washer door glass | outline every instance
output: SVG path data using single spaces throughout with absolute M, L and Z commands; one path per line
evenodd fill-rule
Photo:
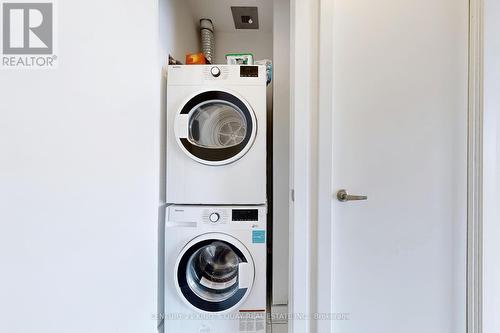
M 201 310 L 208 312 L 222 312 L 232 308 L 237 304 L 246 296 L 248 289 L 241 287 L 240 278 L 240 267 L 249 261 L 238 248 L 228 242 L 217 239 L 207 239 L 199 242 L 192 246 L 184 253 L 180 259 L 176 274 L 179 287 L 184 298 L 192 305 Z
M 189 259 L 186 271 L 186 279 L 191 290 L 199 297 L 210 302 L 222 302 L 233 296 L 238 290 L 238 265 L 244 260 L 225 243 L 220 241 L 216 241 L 204 246 L 191 255 Z
M 216 149 L 231 147 L 239 145 L 244 140 L 247 135 L 247 122 L 243 112 L 234 104 L 224 101 L 209 101 L 201 104 L 191 111 L 189 119 L 189 138 L 190 142 L 198 146 L 207 148 Z
M 257 131 L 257 126 L 254 113 L 246 102 L 230 93 L 222 91 L 205 91 L 190 99 L 181 109 L 178 119 L 188 118 L 186 122 L 181 122 L 187 129 L 181 130 L 178 139 L 181 145 L 191 158 L 208 165 L 219 165 L 231 163 L 239 159 L 252 147 Z

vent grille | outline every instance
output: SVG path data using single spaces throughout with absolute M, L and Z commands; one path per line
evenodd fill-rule
M 236 30 L 237 29 L 259 29 L 258 11 L 258 7 L 248 7 L 232 6 L 231 9 Z

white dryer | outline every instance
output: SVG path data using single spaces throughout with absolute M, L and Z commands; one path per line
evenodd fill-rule
M 168 68 L 167 86 L 166 201 L 173 204 L 266 204 L 266 70 L 264 66 L 206 65 L 193 65 L 185 66 L 173 65 Z
M 208 206 L 172 205 L 167 207 L 165 232 L 164 331 L 168 333 L 235 333 L 240 332 L 265 333 L 266 326 L 266 206 Z

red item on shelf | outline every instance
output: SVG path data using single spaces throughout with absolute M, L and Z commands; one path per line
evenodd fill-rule
M 207 64 L 206 59 L 203 54 L 204 53 L 196 53 L 192 54 L 187 54 L 186 57 L 186 63 L 187 65 L 198 64 Z

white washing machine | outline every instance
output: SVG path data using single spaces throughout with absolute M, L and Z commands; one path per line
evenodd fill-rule
M 166 201 L 173 204 L 266 204 L 266 71 L 264 66 L 208 65 L 195 65 L 183 66 L 173 65 L 168 68 L 167 86 Z
M 266 206 L 208 206 L 172 205 L 167 207 L 165 232 L 164 331 L 168 333 L 226 333 L 249 332 L 262 333 L 266 331 Z

